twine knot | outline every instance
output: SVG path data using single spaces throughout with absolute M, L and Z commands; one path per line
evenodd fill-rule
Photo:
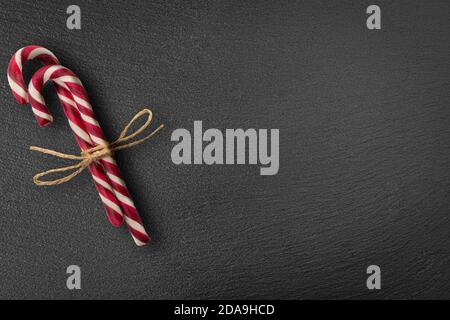
M 110 150 L 109 145 L 102 144 L 90 149 L 84 150 L 80 153 L 83 158 L 83 162 L 84 161 L 89 165 L 93 162 L 97 161 L 102 158 L 106 157 L 111 156 L 113 152 Z
M 140 144 L 154 136 L 154 135 L 165 126 L 162 124 L 149 134 L 140 139 L 131 142 L 127 142 L 140 134 L 150 126 L 153 118 L 153 114 L 150 109 L 143 109 L 134 116 L 124 128 L 116 140 L 107 144 L 100 144 L 94 147 L 87 149 L 81 151 L 80 155 L 75 155 L 67 154 L 44 148 L 33 146 L 30 147 L 31 150 L 50 155 L 60 158 L 72 160 L 78 160 L 79 162 L 73 165 L 59 168 L 52 169 L 36 174 L 33 178 L 34 183 L 39 186 L 51 186 L 61 184 L 69 181 L 79 174 L 90 165 L 93 163 L 110 156 L 116 151 L 132 147 Z M 147 115 L 147 119 L 144 124 L 135 131 L 129 134 L 128 131 L 135 121 L 145 115 Z M 72 171 L 70 174 L 54 180 L 41 180 L 41 177 L 54 173 Z

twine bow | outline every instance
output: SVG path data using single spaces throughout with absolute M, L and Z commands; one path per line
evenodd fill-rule
M 165 126 L 162 124 L 149 134 L 142 138 L 132 142 L 124 143 L 134 138 L 149 127 L 153 118 L 153 113 L 148 109 L 143 109 L 134 116 L 124 128 L 116 140 L 107 144 L 101 144 L 89 149 L 84 150 L 78 155 L 74 155 L 62 153 L 49 149 L 33 146 L 30 147 L 31 150 L 50 155 L 60 158 L 74 160 L 79 160 L 79 162 L 74 165 L 48 170 L 37 174 L 33 177 L 34 183 L 39 186 L 49 186 L 58 185 L 69 181 L 78 175 L 91 164 L 103 158 L 110 156 L 116 151 L 133 147 L 140 144 L 154 136 L 154 135 Z M 73 171 L 71 170 L 76 170 L 71 173 L 63 177 L 52 180 L 41 180 L 40 178 L 49 174 L 60 172 Z M 128 131 L 135 121 L 145 115 L 147 115 L 147 119 L 144 124 L 135 131 L 129 134 Z

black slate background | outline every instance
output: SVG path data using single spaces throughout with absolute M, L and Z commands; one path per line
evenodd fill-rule
M 450 40 L 449 1 L 94 1 L 0 1 L 0 68 L 1 134 L 0 173 L 0 298 L 146 298 L 150 299 L 243 298 L 450 298 L 450 162 Z M 149 104 L 167 128 L 150 142 L 116 156 L 154 243 L 146 248 L 137 248 L 125 230 L 110 227 L 88 173 L 67 184 L 52 188 L 37 188 L 30 179 L 36 172 L 62 164 L 57 160 L 29 152 L 27 146 L 36 145 L 72 152 L 78 151 L 51 85 L 45 93 L 55 119 L 53 126 L 38 128 L 29 107 L 15 104 L 5 78 L 9 59 L 18 48 L 34 43 L 47 47 L 80 76 L 92 98 L 98 117 L 109 137 L 113 138 L 133 115 L 144 106 Z M 280 128 L 280 170 L 277 176 L 260 176 L 258 166 L 175 166 L 170 160 L 170 133 L 178 127 L 192 129 L 194 120 L 203 120 L 204 128 Z M 365 9 L 376 2 L 382 9 L 382 31 L 367 31 Z M 82 266 L 82 291 L 66 290 L 66 266 L 73 264 Z M 366 268 L 373 263 L 382 268 L 382 290 L 377 292 L 366 290 Z M 82 8 L 82 31 L 66 29 L 66 7 L 76 3 Z M 28 78 L 37 65 L 27 65 Z

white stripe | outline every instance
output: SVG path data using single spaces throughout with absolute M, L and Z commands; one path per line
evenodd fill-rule
M 75 102 L 71 99 L 70 99 L 62 94 L 58 94 L 59 99 L 65 103 L 70 105 L 76 109 L 78 113 L 78 110 Z
M 123 195 L 119 192 L 118 191 L 114 191 L 115 196 L 116 194 L 117 199 L 123 203 L 127 204 L 127 205 L 136 209 L 133 202 L 132 203 L 131 199 Z
M 114 158 L 110 157 L 105 157 L 101 160 L 103 160 L 111 164 L 111 165 L 118 166 L 117 163 Z
M 54 79 L 56 80 L 64 82 L 68 82 L 77 84 L 81 86 L 83 86 L 80 79 L 77 77 L 72 76 L 68 75 L 64 75 L 66 76 L 62 76 Z
M 32 106 L 32 110 L 35 115 L 41 118 L 43 118 L 49 120 L 51 122 L 53 122 L 53 118 L 50 114 L 41 112 L 41 111 L 33 107 Z
M 75 95 L 74 96 L 74 100 L 79 104 L 90 110 L 92 110 L 92 106 L 85 100 Z
M 93 135 L 91 135 L 91 137 L 94 143 L 97 144 L 106 144 L 108 143 L 104 140 L 100 138 Z
M 140 224 L 134 220 L 125 215 L 124 218 L 127 224 L 132 228 L 144 234 L 147 234 L 145 230 L 141 224 Z
M 45 102 L 42 95 L 37 90 L 32 82 L 31 81 L 28 88 L 28 92 L 29 94 L 32 98 L 40 103 L 45 106 Z
M 76 124 L 69 119 L 68 118 L 69 124 L 74 133 L 85 141 L 90 144 L 92 144 L 92 142 L 89 136 L 86 131 L 85 131 Z
M 56 79 L 53 79 L 53 81 L 62 87 L 69 91 L 70 91 L 69 87 L 63 82 L 62 81 L 58 81 L 58 78 L 54 78 Z
M 23 98 L 28 102 L 28 96 L 27 92 L 10 77 L 8 73 L 8 81 L 11 88 L 14 92 Z
M 15 61 L 21 72 L 22 70 L 22 57 L 21 55 L 24 48 L 23 48 L 19 50 L 18 50 L 15 55 Z
M 38 56 L 43 54 L 48 55 L 52 57 L 56 60 L 58 60 L 54 54 L 52 52 L 45 48 L 41 47 L 35 49 L 29 54 L 28 59 L 29 60 L 36 58 Z
M 51 77 L 53 73 L 61 69 L 63 69 L 65 68 L 59 65 L 55 65 L 50 67 L 49 67 L 44 74 L 43 79 L 43 80 L 45 84 Z
M 123 216 L 122 212 L 121 211 L 120 207 L 119 207 L 114 203 L 105 197 L 101 194 L 99 193 L 101 199 L 103 203 L 107 205 L 109 207 L 116 211 L 116 212 L 122 216 Z
M 106 172 L 108 177 L 114 182 L 126 188 L 125 183 L 123 180 L 109 172 Z
M 140 241 L 140 240 L 136 238 L 131 234 L 133 239 L 135 242 L 137 246 L 143 246 L 147 244 Z
M 100 127 L 99 123 L 93 118 L 80 112 L 82 119 L 91 124 L 97 127 Z
M 104 188 L 109 190 L 109 191 L 113 192 L 112 188 L 107 182 L 100 178 L 94 175 L 92 175 L 92 176 L 96 183 L 97 183 L 104 187 Z
M 108 157 L 104 157 L 103 160 L 105 160 L 110 163 L 116 166 L 117 166 L 117 164 L 114 158 L 113 158 L 109 156 Z

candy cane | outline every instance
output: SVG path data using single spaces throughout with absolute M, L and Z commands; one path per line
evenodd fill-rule
M 58 66 L 54 65 L 41 68 L 33 77 L 28 88 L 30 104 L 38 122 L 45 124 L 50 114 L 41 93 L 45 83 L 51 80 L 64 90 L 59 93 L 60 100 L 66 105 L 71 107 L 71 110 L 78 113 L 83 122 L 77 127 L 83 127 L 87 130 L 82 132 L 76 129 L 76 133 L 83 137 L 86 132 L 94 145 L 103 145 L 107 143 L 102 130 L 96 120 L 86 92 L 79 78 L 70 70 L 62 66 Z M 124 212 L 124 219 L 136 244 L 140 246 L 146 244 L 150 239 L 144 228 L 140 218 L 123 180 L 119 169 L 115 160 L 111 157 L 105 157 L 100 160 L 104 168 L 107 175 L 112 183 L 112 190 L 119 201 Z
M 19 50 L 15 53 L 10 61 L 8 68 L 8 80 L 14 96 L 20 105 L 28 102 L 29 97 L 22 73 L 23 64 L 28 61 L 34 59 L 38 60 L 46 65 L 59 64 L 59 62 L 55 55 L 47 49 L 39 46 L 28 46 Z M 120 226 L 123 221 L 123 213 L 120 204 L 112 190 L 111 182 L 107 176 L 103 167 L 97 163 L 93 163 L 89 168 L 91 173 L 94 178 L 94 183 L 106 210 L 109 221 L 115 226 Z M 66 103 L 62 102 L 65 113 L 73 130 L 75 138 L 82 149 L 87 149 L 91 147 L 90 141 L 86 140 L 87 134 L 76 134 L 75 129 L 79 128 L 83 123 L 79 115 L 70 108 Z M 41 121 L 37 122 L 41 125 L 45 125 L 53 121 L 50 114 L 39 113 L 39 110 L 34 109 L 33 112 L 40 115 Z M 59 97 L 64 94 L 63 88 L 56 86 Z

